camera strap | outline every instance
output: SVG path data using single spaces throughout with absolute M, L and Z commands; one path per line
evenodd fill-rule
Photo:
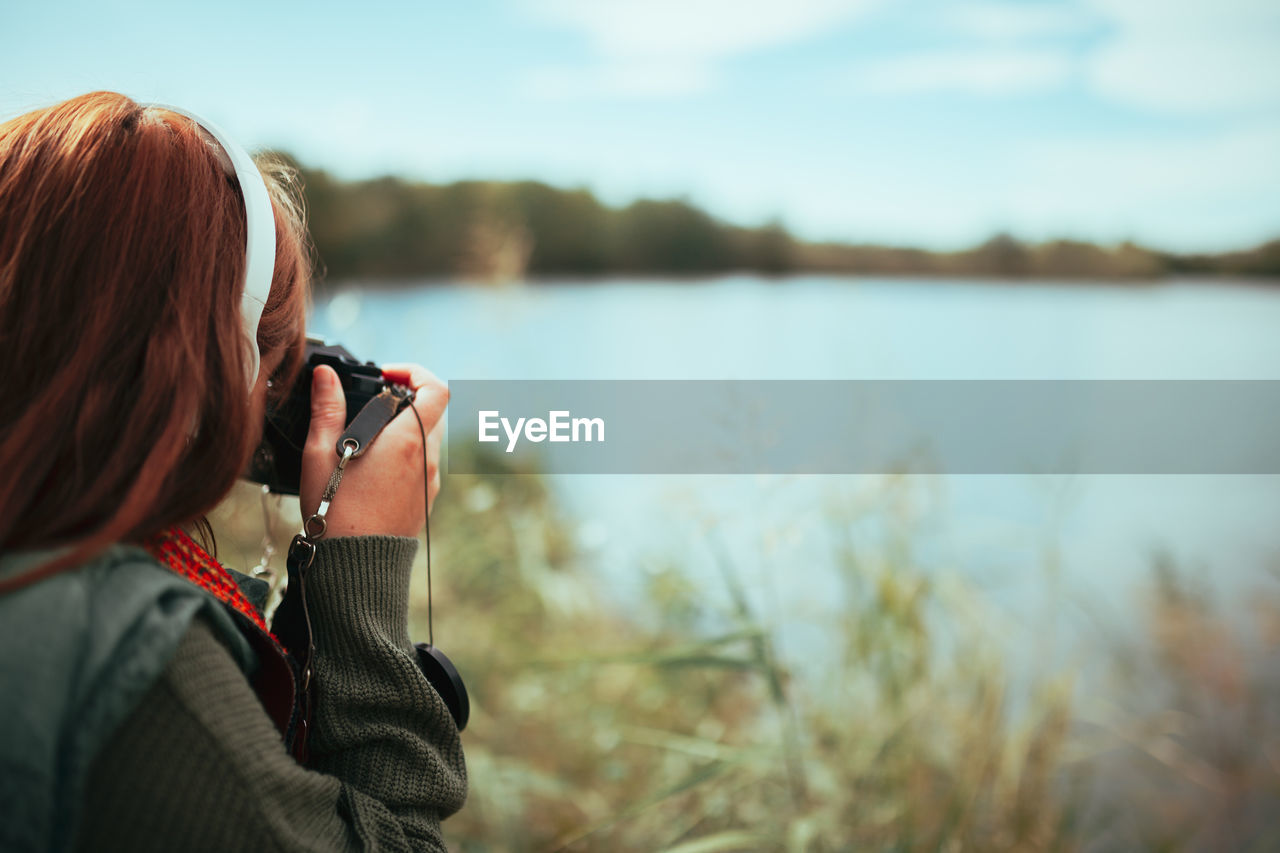
M 287 590 L 275 615 L 273 625 L 276 635 L 294 659 L 298 689 L 298 705 L 290 740 L 291 751 L 300 762 L 307 758 L 307 742 L 314 704 L 313 664 L 315 650 L 305 587 L 307 573 L 316 556 L 318 542 L 327 532 L 327 513 L 339 487 L 348 463 L 363 454 L 390 421 L 414 400 L 414 392 L 401 386 L 391 385 L 369 400 L 348 426 L 336 444 L 338 461 L 323 492 L 317 511 L 305 521 L 302 531 L 295 536 L 288 549 L 286 564 L 288 575 Z

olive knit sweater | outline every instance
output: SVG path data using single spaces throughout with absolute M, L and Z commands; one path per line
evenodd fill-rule
M 466 774 L 459 736 L 446 706 L 419 671 L 407 630 L 410 567 L 418 543 L 412 539 L 371 535 L 322 541 L 306 582 L 315 646 L 314 664 L 317 693 L 306 767 L 292 759 L 245 675 L 257 662 L 245 654 L 243 639 L 226 630 L 230 622 L 213 608 L 196 609 L 170 658 L 129 711 L 96 748 L 76 784 L 61 790 L 82 791 L 79 807 L 62 803 L 73 820 L 75 850 L 229 851 L 442 850 L 439 820 L 459 810 L 466 796 Z

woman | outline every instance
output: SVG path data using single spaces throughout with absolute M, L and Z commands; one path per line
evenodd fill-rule
M 0 124 L 0 354 L 4 371 L 0 439 L 0 850 L 248 850 L 443 849 L 438 822 L 461 807 L 467 783 L 459 737 L 449 712 L 417 667 L 407 631 L 408 579 L 423 518 L 440 484 L 435 473 L 424 490 L 419 424 L 407 415 L 394 419 L 365 454 L 348 466 L 305 585 L 314 641 L 315 708 L 306 724 L 298 717 L 293 669 L 253 603 L 252 586 L 224 569 L 187 535 L 229 491 L 256 447 L 267 397 L 288 391 L 299 371 L 309 276 L 305 231 L 279 175 L 259 176 L 236 145 L 188 115 L 100 91 Z M 303 459 L 301 500 L 304 518 L 316 510 L 344 426 L 345 400 L 333 370 L 314 370 L 312 420 Z M 435 469 L 447 389 L 420 366 L 403 366 L 428 437 L 429 468 Z

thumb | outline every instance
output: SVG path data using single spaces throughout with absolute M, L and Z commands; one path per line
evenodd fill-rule
M 311 390 L 311 419 L 305 448 L 309 454 L 322 455 L 326 451 L 331 455 L 336 453 L 334 448 L 346 425 L 346 405 L 345 396 L 336 372 L 330 366 L 320 365 L 313 370 Z

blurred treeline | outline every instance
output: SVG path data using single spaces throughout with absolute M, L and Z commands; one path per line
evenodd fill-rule
M 701 275 L 743 270 L 768 275 L 804 273 L 1034 278 L 1154 278 L 1177 274 L 1280 275 L 1280 239 L 1251 250 L 1213 255 L 1183 255 L 1149 249 L 1130 243 L 1107 247 L 1068 239 L 1032 245 L 1002 233 L 969 250 L 946 252 L 888 246 L 801 242 L 776 222 L 753 228 L 728 225 L 684 200 L 639 200 L 620 208 L 606 206 L 587 189 L 561 189 L 538 182 L 463 181 L 447 184 L 412 182 L 394 177 L 342 182 L 323 171 L 298 167 L 308 204 L 312 234 L 330 280 L 453 278 L 497 280 L 550 275 L 595 276 L 634 274 Z

